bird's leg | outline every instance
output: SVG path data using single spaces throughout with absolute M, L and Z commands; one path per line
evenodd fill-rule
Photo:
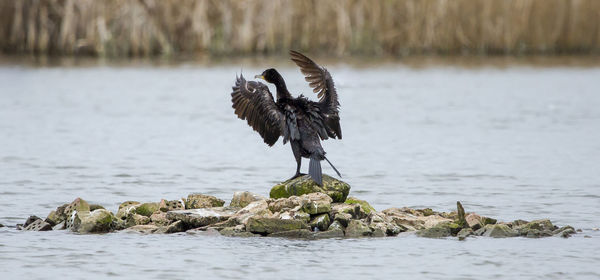
M 293 153 L 297 163 L 297 167 L 295 175 L 291 178 L 289 179 L 291 180 L 301 176 L 305 175 L 307 174 L 300 173 L 301 163 L 301 155 L 299 150 L 300 146 L 295 143 L 292 143 L 292 147 Z

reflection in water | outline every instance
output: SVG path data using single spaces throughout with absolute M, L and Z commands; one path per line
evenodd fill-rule
M 485 277 L 504 278 L 598 278 L 598 232 L 589 230 L 598 226 L 600 195 L 596 159 L 600 158 L 600 98 L 597 83 L 599 68 L 538 68 L 522 67 L 469 69 L 444 66 L 414 69 L 387 63 L 383 68 L 331 66 L 340 94 L 344 140 L 323 142 L 328 155 L 352 186 L 352 194 L 370 202 L 378 209 L 407 206 L 452 210 L 459 199 L 468 210 L 505 219 L 550 217 L 556 223 L 583 228 L 585 233 L 570 239 L 524 240 L 473 239 L 466 242 L 421 239 L 412 236 L 375 240 L 296 241 L 264 238 L 242 239 L 196 235 L 141 236 L 122 233 L 84 236 L 62 232 L 30 233 L 0 227 L 0 272 L 14 277 L 39 278 L 67 273 L 76 278 L 109 276 L 127 278 L 134 274 L 149 278 L 181 278 L 201 272 L 212 277 L 237 278 L 252 275 L 261 278 L 299 279 L 308 274 L 338 272 L 330 278 L 371 278 L 386 275 L 405 275 L 412 278 L 477 279 Z M 57 206 L 79 196 L 115 211 L 120 202 L 128 200 L 154 201 L 179 198 L 195 191 L 229 199 L 236 190 L 248 190 L 264 195 L 295 167 L 287 145 L 268 148 L 257 135 L 232 113 L 229 93 L 240 64 L 233 66 L 130 67 L 42 68 L 3 66 L 0 70 L 0 207 L 0 224 L 11 225 L 22 222 L 31 214 L 44 215 Z M 314 97 L 298 71 L 291 66 L 282 72 L 292 91 Z M 260 73 L 263 67 L 244 67 L 244 73 Z M 531 271 L 533 265 L 546 267 L 547 271 Z M 333 174 L 327 165 L 323 172 Z

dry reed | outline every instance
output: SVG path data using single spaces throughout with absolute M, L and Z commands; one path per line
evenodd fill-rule
M 389 0 L 385 1 L 351 0 L 318 1 L 314 0 L 173 0 L 169 1 L 151 0 L 0 0 L 0 49 L 7 53 L 61 54 L 85 54 L 103 56 L 142 56 L 179 53 L 188 54 L 281 53 L 291 48 L 305 51 L 343 54 L 384 54 L 401 55 L 419 53 L 470 54 L 579 53 L 598 53 L 600 49 L 600 0 Z

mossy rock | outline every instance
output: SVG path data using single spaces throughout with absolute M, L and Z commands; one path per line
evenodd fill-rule
M 246 230 L 253 233 L 268 234 L 279 232 L 294 230 L 303 229 L 308 229 L 308 225 L 304 222 L 299 220 L 284 219 L 270 218 L 265 218 L 261 217 L 257 218 L 251 217 L 248 221 L 246 225 Z
M 77 230 L 80 233 L 96 233 L 109 232 L 112 228 L 112 222 L 116 219 L 113 214 L 109 211 L 104 209 L 96 209 L 88 214 L 82 219 L 80 224 Z
M 138 206 L 137 207 L 135 210 L 136 213 L 144 216 L 149 217 L 155 212 L 159 210 L 159 203 L 152 202 L 150 203 L 144 203 Z
M 221 207 L 224 205 L 225 201 L 213 196 L 196 193 L 192 193 L 194 194 L 189 194 L 185 202 L 185 209 L 197 209 L 202 208 Z
M 361 200 L 357 198 L 353 197 L 350 197 L 346 199 L 344 203 L 352 205 L 353 204 L 359 204 L 367 215 L 373 212 L 377 212 L 376 211 L 367 201 Z
M 331 197 L 334 202 L 345 202 L 350 190 L 350 185 L 344 182 L 327 175 L 323 174 L 322 182 L 322 186 L 320 186 L 308 175 L 301 176 L 281 183 L 272 187 L 270 194 L 270 198 L 287 198 L 291 196 L 300 196 L 306 194 L 318 192 L 324 193 Z
M 447 237 L 452 235 L 455 230 L 457 234 L 460 230 L 460 226 L 458 224 L 451 222 L 443 222 L 433 227 L 420 230 L 416 233 L 417 235 L 421 237 L 432 238 L 442 238 Z

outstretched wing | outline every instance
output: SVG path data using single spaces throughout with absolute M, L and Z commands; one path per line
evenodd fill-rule
M 236 85 L 232 87 L 233 91 L 231 94 L 232 98 L 232 106 L 235 110 L 235 114 L 242 120 L 247 120 L 248 125 L 260 134 L 266 144 L 270 146 L 276 143 L 279 137 L 282 136 L 285 129 L 285 121 L 284 116 L 274 101 L 273 97 L 266 85 L 259 82 L 251 81 L 247 82 L 241 74 L 240 77 L 236 77 Z
M 320 66 L 304 55 L 298 52 L 291 50 L 290 52 L 291 58 L 300 68 L 301 72 L 305 75 L 305 79 L 309 84 L 315 93 L 317 93 L 320 101 L 318 103 L 320 111 L 324 114 L 324 120 L 328 128 L 328 134 L 333 137 L 342 138 L 341 129 L 339 122 L 339 105 L 338 97 L 332 77 L 325 67 Z

